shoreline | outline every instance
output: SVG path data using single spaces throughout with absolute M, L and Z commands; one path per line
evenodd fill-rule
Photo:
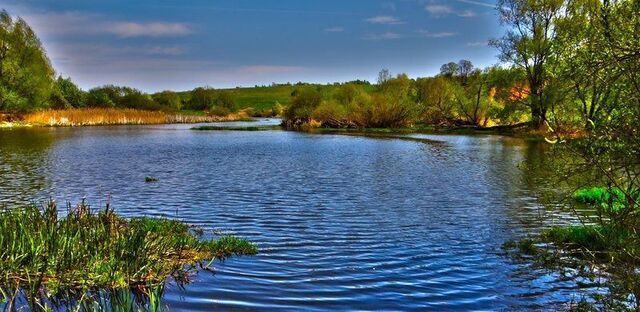
M 39 112 L 29 113 L 21 116 L 1 115 L 0 116 L 5 118 L 0 119 L 0 129 L 26 128 L 37 127 L 75 127 L 98 126 L 121 125 L 150 125 L 173 124 L 189 124 L 223 122 L 234 122 L 243 121 L 250 122 L 256 120 L 244 110 L 224 116 L 207 115 L 203 112 L 202 114 L 176 113 L 170 113 L 159 111 L 147 111 L 131 109 L 117 109 L 111 108 L 103 109 L 91 108 L 87 109 L 49 110 Z

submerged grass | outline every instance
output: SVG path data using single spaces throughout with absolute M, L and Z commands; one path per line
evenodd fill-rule
M 282 127 L 275 125 L 277 126 L 257 126 L 235 127 L 213 126 L 203 126 L 191 128 L 192 130 L 209 131 L 261 131 L 280 130 L 281 128 Z
M 6 308 L 14 309 L 21 303 L 32 311 L 61 305 L 92 306 L 106 300 L 112 305 L 123 299 L 126 305 L 131 300 L 126 297 L 145 295 L 148 300 L 161 295 L 161 290 L 168 277 L 181 284 L 188 282 L 190 274 L 200 269 L 206 269 L 213 259 L 221 260 L 233 255 L 252 255 L 257 253 L 256 247 L 248 241 L 231 236 L 213 240 L 201 240 L 201 232 L 182 222 L 167 219 L 141 218 L 124 219 L 108 208 L 95 212 L 84 203 L 72 208 L 69 204 L 64 218 L 58 218 L 59 211 L 55 203 L 49 203 L 41 209 L 36 207 L 0 211 L 0 289 Z

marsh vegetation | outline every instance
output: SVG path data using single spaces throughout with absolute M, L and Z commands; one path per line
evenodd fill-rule
M 10 311 L 20 310 L 26 308 L 33 311 L 63 308 L 73 310 L 81 308 L 130 311 L 139 309 L 157 311 L 161 308 L 162 289 L 167 281 L 183 284 L 188 283 L 192 274 L 199 270 L 212 270 L 213 261 L 236 255 L 252 255 L 257 253 L 256 247 L 247 241 L 231 236 L 225 236 L 215 240 L 202 240 L 203 231 L 179 221 L 153 218 L 121 218 L 109 205 L 96 211 L 84 202 L 74 207 L 68 205 L 66 211 L 60 211 L 53 201 L 40 208 L 31 206 L 23 208 L 5 209 L 0 214 L 0 291 L 4 309 Z

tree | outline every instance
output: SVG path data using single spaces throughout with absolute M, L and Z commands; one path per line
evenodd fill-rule
M 60 75 L 55 82 L 55 90 L 69 106 L 76 108 L 83 107 L 86 105 L 86 93 L 81 89 L 69 78 L 64 78 Z
M 550 87 L 550 65 L 556 61 L 556 55 L 554 49 L 557 37 L 556 28 L 556 20 L 563 15 L 564 0 L 499 0 L 498 9 L 502 23 L 508 27 L 506 34 L 501 39 L 492 40 L 491 44 L 499 49 L 500 59 L 504 62 L 510 63 L 520 67 L 525 71 L 530 93 L 528 104 L 531 111 L 532 122 L 540 128 L 547 120 L 547 114 L 553 98 L 546 97 L 546 92 Z
M 416 82 L 418 103 L 422 106 L 421 113 L 423 121 L 430 123 L 438 123 L 453 118 L 453 108 L 454 104 L 453 95 L 453 82 L 442 76 L 421 79 Z
M 106 88 L 100 87 L 98 88 L 94 88 L 88 91 L 86 98 L 86 107 L 114 107 L 117 105 L 112 98 L 110 93 Z
M 451 78 L 455 76 L 459 71 L 459 66 L 457 63 L 453 62 L 449 62 L 449 63 L 442 65 L 440 71 L 440 75 Z
M 475 70 L 468 75 L 468 84 L 456 86 L 454 93 L 454 96 L 458 105 L 458 110 L 468 123 L 476 126 L 485 127 L 489 120 L 489 110 L 493 100 L 488 96 L 487 79 L 487 74 L 479 70 Z
M 116 105 L 117 107 L 137 109 L 148 110 L 159 110 L 161 107 L 153 100 L 151 96 L 139 90 L 133 88 L 125 87 L 122 90 L 122 96 L 117 99 Z
M 284 113 L 286 119 L 290 119 L 301 118 L 305 119 L 311 117 L 312 114 L 316 107 L 318 107 L 322 101 L 322 97 L 319 91 L 314 88 L 309 87 L 305 87 L 301 89 L 296 91 L 296 96 L 292 99 L 291 103 Z
M 380 71 L 378 75 L 378 81 L 377 79 L 378 85 L 382 84 L 391 79 L 392 79 L 392 77 L 389 70 L 385 68 Z
M 218 95 L 215 101 L 215 105 L 219 107 L 223 108 L 231 112 L 232 112 L 236 110 L 236 105 L 235 100 L 233 96 L 230 92 L 226 91 L 221 91 Z
M 467 79 L 469 75 L 473 72 L 474 68 L 474 67 L 471 61 L 465 60 L 460 60 L 457 65 L 457 70 L 456 74 L 457 76 L 460 80 L 463 85 L 467 83 Z
M 0 110 L 11 111 L 27 111 L 48 106 L 50 97 L 54 86 L 54 71 L 40 41 L 28 24 L 21 18 L 14 19 L 3 9 L 0 13 Z
M 182 99 L 176 92 L 170 91 L 163 91 L 158 93 L 157 93 L 152 96 L 153 100 L 159 105 L 164 108 L 176 111 L 182 110 Z
M 210 108 L 215 105 L 216 97 L 217 99 L 216 92 L 213 88 L 205 87 L 207 88 L 201 87 L 197 87 L 191 91 L 191 97 L 188 103 L 189 109 L 196 110 L 206 110 Z

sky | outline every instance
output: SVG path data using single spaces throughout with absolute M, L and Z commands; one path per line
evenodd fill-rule
M 26 20 L 39 35 L 57 73 L 69 77 L 85 89 L 107 84 L 127 85 L 149 92 L 165 90 L 189 90 L 198 86 L 221 88 L 301 81 L 323 83 L 365 79 L 374 82 L 381 68 L 388 68 L 394 74 L 405 73 L 412 77 L 421 77 L 436 74 L 443 63 L 467 58 L 480 68 L 497 63 L 496 50 L 487 45 L 487 40 L 499 37 L 502 32 L 495 9 L 495 0 L 202 0 L 0 0 L 0 7 Z

